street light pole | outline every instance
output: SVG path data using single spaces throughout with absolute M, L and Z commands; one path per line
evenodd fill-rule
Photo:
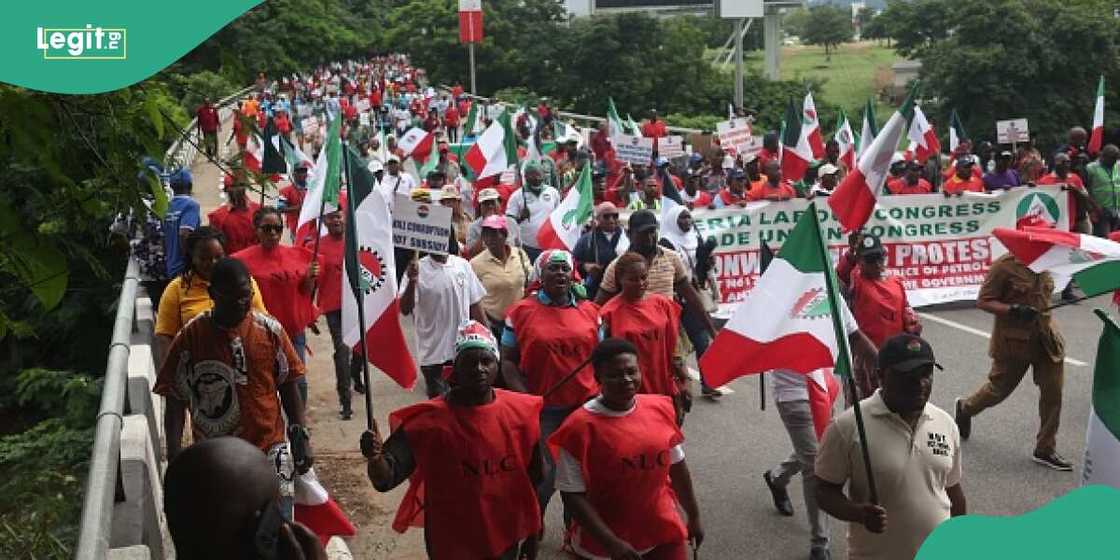
M 736 110 L 743 108 L 743 59 L 744 23 L 744 19 L 737 19 L 735 31 L 735 77 L 734 100 Z

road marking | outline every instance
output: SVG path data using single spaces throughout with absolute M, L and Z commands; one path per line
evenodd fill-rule
M 938 323 L 978 336 L 988 339 L 991 339 L 991 334 L 985 331 L 978 329 L 947 319 L 928 313 L 920 312 L 916 314 L 923 318 Z M 1089 367 L 1087 363 L 1067 356 L 1064 361 L 1070 365 L 1080 367 Z

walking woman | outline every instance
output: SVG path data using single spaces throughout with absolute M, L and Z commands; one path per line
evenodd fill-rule
M 572 274 L 574 262 L 570 253 L 562 250 L 546 250 L 539 255 L 534 266 L 535 276 L 540 279 L 541 288 L 513 305 L 507 312 L 505 329 L 502 336 L 503 377 L 507 387 L 516 391 L 544 397 L 544 407 L 540 416 L 541 439 L 545 439 L 558 428 L 565 418 L 596 393 L 594 378 L 586 360 L 598 342 L 600 321 L 597 306 L 576 296 Z M 554 489 L 554 473 L 550 454 L 544 453 L 544 475 L 537 489 L 542 513 L 546 509 Z
M 211 309 L 214 304 L 209 295 L 210 276 L 215 263 L 225 257 L 225 239 L 221 231 L 209 226 L 201 226 L 191 231 L 185 240 L 184 251 L 185 266 L 180 274 L 169 282 L 161 297 L 154 331 L 157 342 L 156 367 L 162 364 L 172 340 L 186 324 L 196 316 Z M 251 279 L 253 294 L 251 304 L 253 311 L 267 312 L 261 296 L 261 291 L 255 280 Z
M 648 291 L 648 267 L 644 258 L 640 254 L 628 252 L 619 257 L 615 269 L 621 289 L 620 294 L 606 303 L 600 311 L 604 329 L 604 336 L 625 339 L 638 348 L 639 365 L 643 375 L 639 393 L 656 394 L 673 397 L 679 417 L 683 418 L 683 395 L 685 384 L 683 361 L 677 353 L 681 308 L 677 303 L 665 296 Z
M 392 434 L 383 445 L 377 430 L 363 432 L 359 445 L 367 461 L 367 474 L 375 489 L 385 493 L 410 478 L 409 488 L 401 502 L 392 528 L 402 533 L 410 526 L 424 526 L 428 557 L 438 560 L 462 560 L 535 558 L 536 537 L 541 528 L 541 514 L 533 487 L 540 475 L 541 450 L 538 417 L 542 404 L 541 398 L 492 388 L 499 370 L 498 344 L 486 326 L 471 320 L 460 328 L 456 338 L 450 390 L 444 395 L 398 410 L 390 415 Z
M 668 210 L 659 244 L 678 253 L 689 276 L 689 281 L 700 298 L 704 308 L 690 308 L 684 305 L 680 320 L 689 343 L 696 354 L 697 361 L 705 353 L 712 340 L 707 328 L 710 319 L 701 315 L 713 310 L 719 299 L 717 284 L 709 276 L 710 267 L 708 263 L 714 248 L 714 242 L 704 243 L 694 227 L 690 211 L 681 205 Z M 701 371 L 701 388 L 703 396 L 716 398 L 723 395 L 719 389 L 708 386 L 704 381 Z
M 301 247 L 284 246 L 280 244 L 284 228 L 283 215 L 276 207 L 261 207 L 254 216 L 254 224 L 259 243 L 236 253 L 232 257 L 242 261 L 259 284 L 264 304 L 285 330 L 299 358 L 306 363 L 306 346 L 305 327 L 315 321 L 317 314 L 311 299 L 312 288 L 318 273 L 318 262 L 312 262 L 311 252 Z M 300 384 L 301 395 L 306 403 L 307 393 L 306 380 Z
M 687 542 L 698 548 L 704 537 L 699 511 L 683 449 L 683 435 L 678 427 L 671 400 L 665 396 L 638 394 L 642 379 L 637 348 L 626 340 L 606 339 L 596 347 L 591 358 L 595 378 L 601 389 L 601 395 L 577 409 L 547 441 L 557 454 L 557 484 L 567 509 L 574 516 L 568 532 L 571 551 L 581 558 L 597 560 L 603 558 L 634 560 L 687 560 Z M 683 510 L 688 520 L 682 519 L 679 510 Z

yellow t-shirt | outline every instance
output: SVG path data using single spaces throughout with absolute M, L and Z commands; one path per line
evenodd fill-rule
M 162 294 L 156 319 L 155 334 L 175 337 L 186 323 L 196 316 L 212 308 L 213 302 L 208 293 L 209 282 L 195 275 L 191 279 L 189 287 L 184 284 L 182 275 L 170 281 Z M 250 308 L 267 314 L 256 279 L 251 279 L 253 295 Z

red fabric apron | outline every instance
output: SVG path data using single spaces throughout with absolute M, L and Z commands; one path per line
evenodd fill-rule
M 495 389 L 495 399 L 491 404 L 475 407 L 451 406 L 441 397 L 397 410 L 389 416 L 391 429 L 404 429 L 417 466 L 393 523 L 394 531 L 403 532 L 410 526 L 425 528 L 425 538 L 431 558 L 473 560 L 495 558 L 518 542 L 541 530 L 541 516 L 535 490 L 528 473 L 528 467 L 540 438 L 539 419 L 542 402 L 539 397 Z
M 687 540 L 687 529 L 678 511 L 669 476 L 671 448 L 683 442 L 683 436 L 676 424 L 676 415 L 671 399 L 660 395 L 637 395 L 635 410 L 626 416 L 614 417 L 595 414 L 582 407 L 573 412 L 549 439 L 550 447 L 564 449 L 580 462 L 586 487 L 586 497 L 605 523 L 617 537 L 639 550 Z M 588 552 L 598 556 L 609 556 L 603 546 L 573 521 L 570 531 L 572 539 Z
M 640 392 L 671 396 L 680 392 L 672 376 L 672 363 L 678 341 L 681 309 L 679 305 L 663 295 L 649 293 L 639 302 L 629 302 L 620 296 L 612 298 L 601 309 L 601 317 L 611 337 L 627 339 L 639 349 L 638 360 L 642 378 Z
M 529 392 L 535 395 L 542 395 L 557 384 L 588 358 L 598 342 L 598 306 L 583 300 L 575 307 L 561 307 L 544 305 L 533 295 L 513 305 L 507 313 L 507 320 L 512 324 L 520 353 L 520 369 L 527 381 Z M 580 405 L 599 392 L 590 364 L 585 364 L 574 377 L 567 381 L 545 399 L 546 406 L 575 407 Z

